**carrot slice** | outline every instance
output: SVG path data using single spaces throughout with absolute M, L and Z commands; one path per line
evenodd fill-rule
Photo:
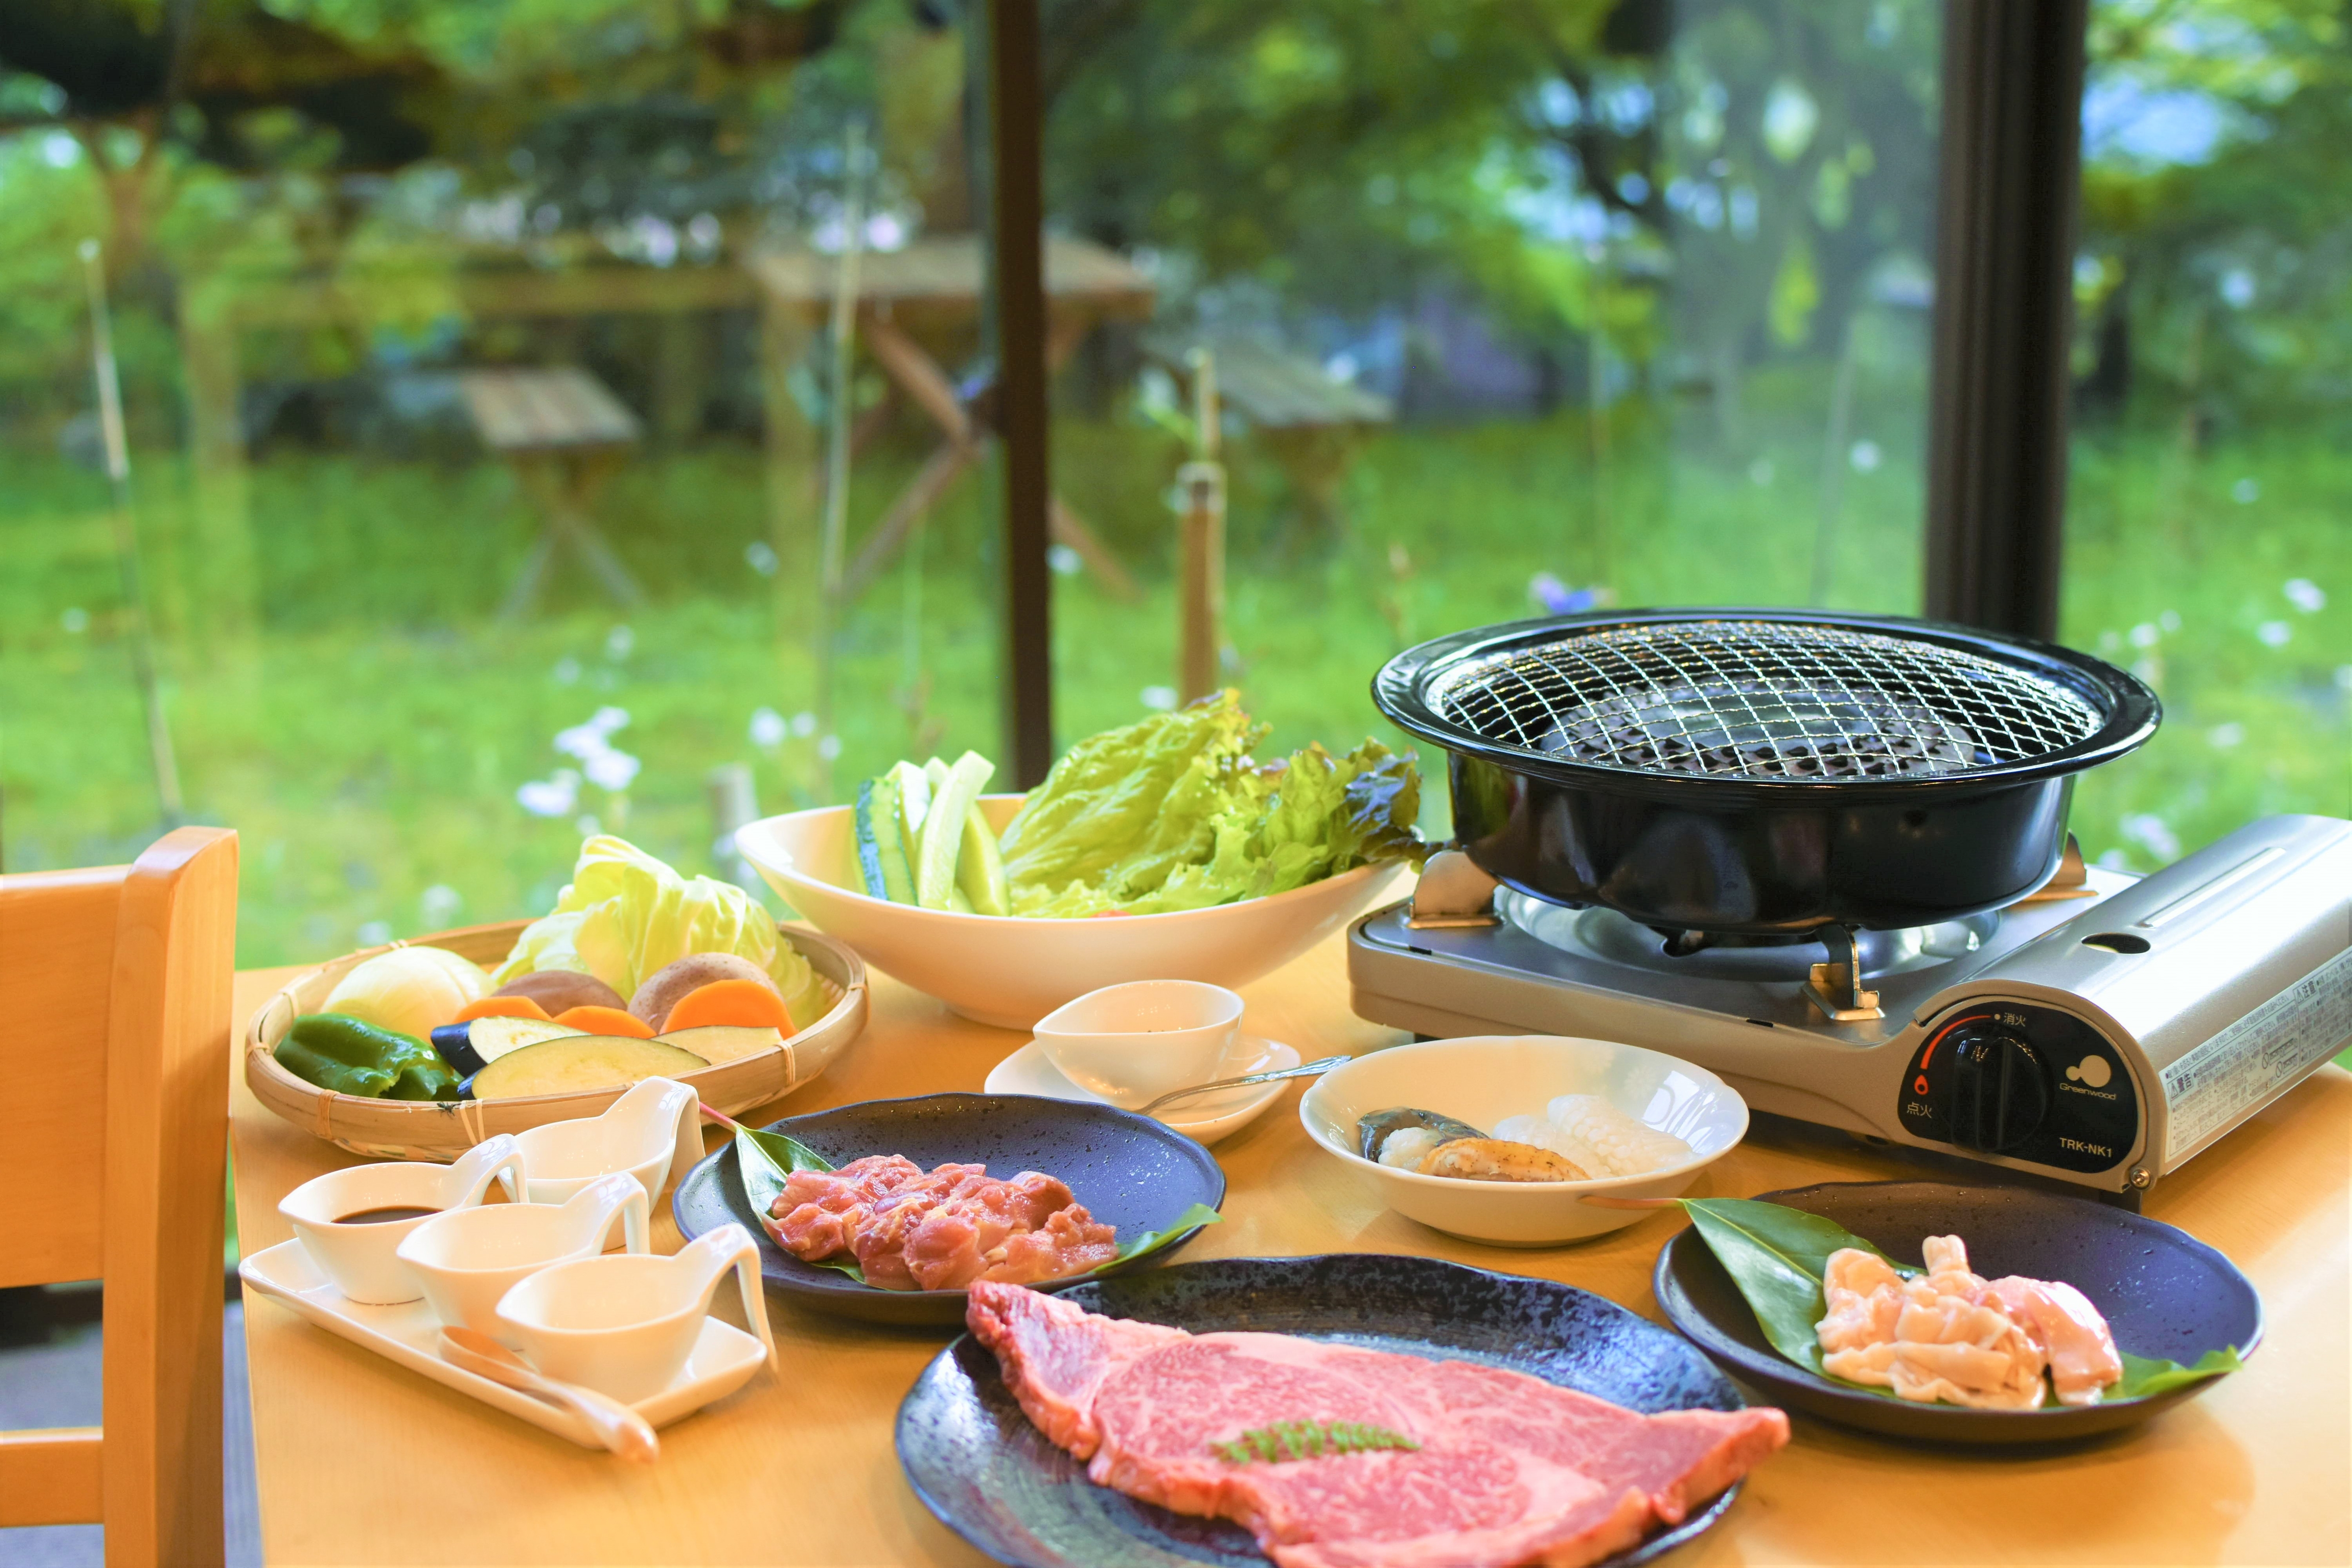
M 775 1027 L 789 1035 L 794 1027 L 785 1003 L 773 989 L 755 980 L 736 978 L 713 982 L 695 989 L 673 1005 L 664 1023 L 663 1032 L 705 1026 Z
M 655 1031 L 641 1020 L 622 1009 L 605 1006 L 583 1005 L 569 1008 L 555 1017 L 554 1022 L 593 1035 L 642 1038 L 652 1038 Z
M 464 1007 L 449 1022 L 467 1023 L 482 1017 L 499 1016 L 547 1020 L 549 1016 L 539 1003 L 528 995 L 488 995 Z

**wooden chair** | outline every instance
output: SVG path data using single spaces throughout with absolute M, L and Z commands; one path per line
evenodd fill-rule
M 203 1565 L 223 1562 L 222 1376 L 224 1207 L 237 855 L 234 832 L 185 826 L 158 840 L 131 867 L 0 876 L 0 1187 L 10 1205 L 0 1237 L 0 1286 L 103 1279 L 102 1427 L 0 1433 L 0 1527 L 102 1522 L 109 1565 Z

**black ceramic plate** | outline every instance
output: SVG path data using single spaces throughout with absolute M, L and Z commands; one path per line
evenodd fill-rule
M 1408 1256 L 1337 1255 L 1318 1258 L 1210 1260 L 1077 1285 L 1059 1294 L 1089 1310 L 1196 1331 L 1251 1331 L 1291 1333 L 1437 1359 L 1467 1360 L 1516 1370 L 1646 1413 L 1684 1408 L 1741 1409 L 1737 1388 L 1681 1340 L 1611 1301 L 1564 1285 Z M 1079 1464 L 1032 1426 L 1003 1384 L 994 1355 L 966 1334 L 929 1364 L 900 1406 L 896 1447 L 913 1489 L 937 1517 L 984 1553 L 1018 1568 L 1171 1568 L 1181 1563 L 1265 1568 L 1251 1534 L 1234 1523 L 1177 1514 L 1089 1482 Z M 1627 1568 L 1661 1555 L 1713 1525 L 1732 1504 L 1737 1486 L 1680 1524 L 1602 1565 Z
M 1967 1245 L 1972 1269 L 1990 1278 L 2016 1274 L 2073 1283 L 2105 1315 L 2120 1349 L 2145 1357 L 2192 1363 L 2208 1352 L 2231 1346 L 2250 1354 L 2263 1331 L 2261 1304 L 2252 1286 L 2221 1253 L 2173 1227 L 2107 1205 L 2021 1187 L 1922 1183 L 1824 1184 L 1759 1194 L 1759 1198 L 1826 1216 L 1903 1262 L 1917 1264 L 1927 1235 L 1958 1235 Z M 1994 1412 L 1889 1399 L 1815 1374 L 1774 1352 L 1744 1297 L 1696 1230 L 1685 1228 L 1662 1248 L 1653 1280 L 1656 1296 L 1669 1320 L 1719 1363 L 1785 1405 L 1848 1426 L 1908 1438 L 1979 1444 L 2032 1443 L 2085 1436 L 2133 1425 L 2214 1384 L 2210 1378 L 2147 1398 L 2084 1407 Z
M 1001 1176 L 1032 1169 L 1061 1179 L 1097 1220 L 1115 1226 L 1120 1239 L 1163 1227 L 1193 1203 L 1220 1207 L 1226 1187 L 1223 1172 L 1202 1146 L 1153 1120 L 1104 1105 L 1022 1096 L 947 1093 L 855 1104 L 776 1121 L 766 1130 L 790 1135 L 837 1166 L 865 1155 L 899 1153 L 927 1169 L 947 1162 L 981 1163 Z M 731 1141 L 694 1167 L 676 1188 L 672 1214 L 688 1241 L 729 1222 L 744 1224 L 760 1239 L 764 1279 L 799 1303 L 835 1314 L 889 1323 L 961 1325 L 965 1310 L 965 1292 L 887 1290 L 793 1258 L 771 1240 L 744 1194 Z M 1111 1270 L 1150 1267 L 1190 1240 L 1198 1226 L 1170 1247 Z

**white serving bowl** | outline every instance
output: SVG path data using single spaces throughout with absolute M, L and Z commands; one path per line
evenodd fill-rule
M 1024 1030 L 1066 1002 L 1108 985 L 1135 980 L 1183 979 L 1237 988 L 1297 957 L 1381 898 L 1400 868 L 1365 866 L 1285 893 L 1195 910 L 1093 919 L 1060 920 L 988 916 L 928 910 L 872 898 L 859 889 L 852 807 L 833 805 L 765 818 L 738 830 L 736 847 L 779 894 L 820 931 L 847 942 L 867 962 L 978 1022 Z M 989 795 L 980 802 L 990 825 L 1001 832 L 1022 804 L 1020 795 Z
M 1633 1224 L 1686 1189 L 1703 1168 L 1743 1140 L 1749 1121 L 1744 1100 L 1717 1076 L 1692 1063 L 1643 1047 L 1593 1039 L 1538 1036 L 1480 1036 L 1394 1047 L 1367 1054 L 1318 1079 L 1302 1097 L 1298 1114 L 1310 1137 L 1330 1153 L 1366 1173 L 1391 1208 L 1427 1226 L 1464 1238 L 1506 1246 L 1549 1246 L 1593 1237 Z M 1409 1106 L 1449 1116 L 1486 1131 L 1514 1114 L 1541 1115 L 1551 1098 L 1569 1093 L 1597 1093 L 1639 1121 L 1689 1142 L 1695 1152 L 1679 1164 L 1633 1176 L 1558 1183 L 1502 1183 L 1427 1175 L 1368 1161 L 1358 1152 L 1359 1119 L 1376 1110 Z

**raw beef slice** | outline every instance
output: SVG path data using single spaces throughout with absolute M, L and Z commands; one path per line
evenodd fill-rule
M 1181 1512 L 1236 1520 L 1282 1568 L 1580 1568 L 1632 1546 L 1658 1523 L 1676 1523 L 1788 1439 L 1787 1419 L 1779 1410 L 1684 1411 L 1649 1416 L 1514 1372 L 1261 1333 L 1191 1334 L 1172 1328 L 1099 1316 L 1024 1288 L 982 1282 L 972 1285 L 968 1321 L 976 1338 L 993 1352 L 1022 1409 L 1052 1441 L 1087 1462 L 1091 1480 Z M 1406 1435 L 1420 1447 L 1281 1462 L 1229 1463 L 1213 1447 L 1247 1430 L 1293 1420 L 1362 1423 Z

